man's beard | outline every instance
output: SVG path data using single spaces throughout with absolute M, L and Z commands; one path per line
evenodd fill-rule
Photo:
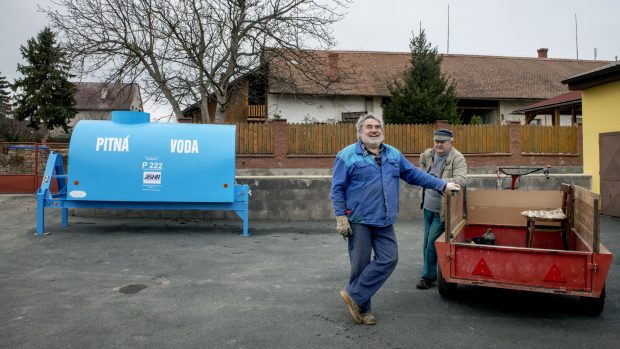
M 384 141 L 384 137 L 382 133 L 377 137 L 370 137 L 364 134 L 360 134 L 360 138 L 363 144 L 367 146 L 368 147 L 375 148 L 379 147 L 382 142 Z

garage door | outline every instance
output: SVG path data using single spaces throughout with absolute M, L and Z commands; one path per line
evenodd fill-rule
M 615 132 L 611 133 L 603 133 L 599 135 L 600 157 L 600 171 L 601 187 L 602 214 L 618 217 L 620 217 L 620 132 Z

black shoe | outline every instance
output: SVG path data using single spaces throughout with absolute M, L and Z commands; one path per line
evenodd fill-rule
M 421 289 L 429 289 L 431 286 L 431 281 L 427 279 L 423 278 L 422 277 L 416 285 L 416 288 Z

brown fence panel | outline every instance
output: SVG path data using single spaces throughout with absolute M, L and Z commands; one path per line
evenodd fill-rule
M 385 126 L 385 139 L 387 143 L 399 149 L 403 153 L 407 154 L 422 153 L 427 147 L 432 147 L 433 143 L 432 139 L 435 126 L 434 125 L 412 124 L 389 124 Z
M 289 129 L 289 142 L 288 153 L 294 155 L 334 155 L 342 148 L 356 141 L 356 132 L 354 124 L 290 124 Z M 463 153 L 510 153 L 509 127 L 502 125 L 451 125 L 455 138 L 455 146 Z M 433 132 L 437 126 L 433 125 L 410 124 L 387 124 L 385 128 L 385 142 L 399 149 L 403 154 L 415 154 L 420 153 L 426 149 L 433 146 Z
M 273 127 L 272 123 L 249 123 L 236 124 L 236 154 L 273 154 Z
M 355 124 L 290 124 L 288 128 L 289 129 L 288 146 L 288 154 L 293 155 L 334 155 L 341 149 L 350 144 L 355 142 L 356 138 Z
M 523 153 L 565 154 L 578 154 L 578 127 L 564 126 L 563 127 L 551 126 L 523 125 L 521 132 L 521 148 Z
M 510 139 L 509 126 L 503 125 L 452 125 L 450 127 L 454 134 L 454 145 L 461 153 L 470 154 L 495 153 L 510 153 Z
M 510 153 L 509 127 L 502 125 L 451 125 L 450 128 L 454 134 L 454 146 L 459 149 L 462 153 L 470 154 L 481 153 Z M 426 149 L 433 146 L 433 133 L 436 128 L 436 125 L 423 125 L 411 124 L 399 125 L 394 124 L 385 126 L 385 133 L 386 143 L 396 147 L 406 154 L 420 153 Z

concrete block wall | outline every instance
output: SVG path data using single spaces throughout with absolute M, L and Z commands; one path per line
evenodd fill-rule
M 249 207 L 250 219 L 317 220 L 326 220 L 334 218 L 333 210 L 329 196 L 331 185 L 331 176 L 318 176 L 312 179 L 294 178 L 284 177 L 263 177 L 252 179 L 240 179 L 239 183 L 248 184 L 252 191 Z M 552 174 L 548 180 L 542 175 L 531 175 L 523 177 L 520 184 L 521 190 L 559 190 L 561 183 L 567 183 L 589 188 L 591 184 L 591 177 L 579 174 Z M 401 181 L 400 198 L 400 218 L 420 218 L 421 189 Z M 497 179 L 496 175 L 470 175 L 468 182 L 468 190 L 483 189 L 496 189 Z M 506 180 L 505 185 L 511 184 Z
M 334 216 L 330 198 L 331 176 L 327 175 L 301 176 L 246 176 L 238 178 L 238 184 L 248 184 L 252 193 L 249 202 L 249 221 L 256 220 L 333 220 Z M 72 209 L 70 214 L 80 216 L 110 216 L 115 217 L 122 216 L 135 217 L 164 218 L 184 220 L 201 219 L 224 219 L 239 220 L 233 212 L 219 211 L 168 211 L 128 210 Z M 591 177 L 583 174 L 555 174 L 546 179 L 542 174 L 524 176 L 521 181 L 521 190 L 559 190 L 561 183 L 567 183 L 581 186 L 587 188 L 591 187 Z M 400 200 L 400 219 L 416 219 L 421 217 L 420 203 L 421 199 L 421 189 L 401 181 Z M 497 177 L 492 174 L 474 174 L 469 176 L 468 185 L 468 190 L 483 189 L 496 189 Z

